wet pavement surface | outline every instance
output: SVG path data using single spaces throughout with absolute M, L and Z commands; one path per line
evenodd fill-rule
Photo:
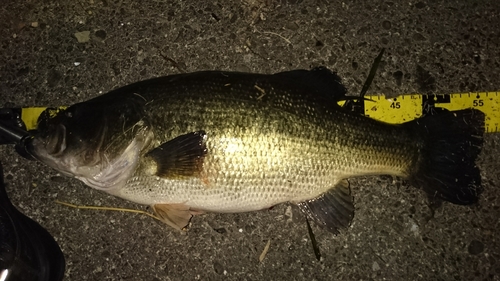
M 230 70 L 268 73 L 324 65 L 338 72 L 351 94 L 359 93 L 373 60 L 382 47 L 387 49 L 369 93 L 392 95 L 411 93 L 445 93 L 499 90 L 500 64 L 500 1 L 369 1 L 309 1 L 303 0 L 263 1 L 128 1 L 17 1 L 7 0 L 0 6 L 0 107 L 49 106 L 66 105 L 82 101 L 135 81 L 171 74 L 204 70 Z M 337 237 L 313 225 L 322 255 L 321 262 L 315 259 L 304 218 L 295 205 L 283 204 L 268 210 L 239 214 L 209 214 L 195 217 L 188 232 L 184 235 L 144 215 L 106 211 L 80 210 L 56 204 L 55 199 L 79 205 L 111 206 L 147 210 L 143 207 L 89 188 L 41 164 L 29 161 L 17 155 L 12 146 L 0 146 L 0 159 L 4 167 L 8 192 L 13 202 L 22 212 L 36 220 L 49 231 L 60 245 L 67 261 L 66 280 L 402 280 L 500 280 L 500 178 L 499 173 L 500 133 L 486 135 L 483 151 L 478 161 L 485 189 L 478 204 L 473 207 L 431 203 L 424 193 L 393 177 L 369 177 L 350 180 L 357 211 L 352 226 Z M 269 251 L 261 263 L 258 259 L 269 240 Z

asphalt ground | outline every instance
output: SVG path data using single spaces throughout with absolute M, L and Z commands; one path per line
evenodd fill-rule
M 386 52 L 369 93 L 392 95 L 412 93 L 445 93 L 500 90 L 500 2 L 495 0 L 459 1 L 308 1 L 304 0 L 262 1 L 176 1 L 148 0 L 24 1 L 4 0 L 0 6 L 0 107 L 10 107 L 67 105 L 90 98 L 135 81 L 171 74 L 204 70 L 232 70 L 268 73 L 323 65 L 337 71 L 351 94 L 359 93 L 373 60 L 382 47 Z M 351 227 L 337 237 L 312 225 L 322 256 L 320 262 L 315 258 L 304 218 L 295 205 L 283 204 L 268 210 L 238 214 L 208 214 L 195 217 L 188 232 L 182 234 L 144 215 L 108 211 L 80 210 L 56 204 L 54 199 L 80 205 L 111 206 L 147 210 L 143 207 L 91 189 L 41 164 L 29 161 L 17 155 L 12 146 L 0 146 L 0 158 L 5 170 L 7 189 L 14 204 L 23 212 L 42 224 L 58 241 L 67 260 L 66 280 L 428 280 L 500 280 L 500 212 L 499 177 L 500 133 L 486 134 L 483 150 L 478 161 L 485 189 L 477 206 L 465 206 L 430 202 L 425 194 L 397 178 L 376 176 L 350 180 L 357 212 Z M 269 240 L 271 244 L 263 261 L 258 260 Z

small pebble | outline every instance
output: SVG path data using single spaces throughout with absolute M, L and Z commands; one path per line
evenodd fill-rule
M 468 248 L 468 250 L 469 254 L 473 255 L 477 255 L 483 252 L 484 250 L 484 244 L 481 242 L 477 240 L 472 240 L 469 245 Z
M 80 32 L 74 33 L 74 35 L 79 43 L 84 43 L 89 41 L 90 39 L 90 31 L 84 31 Z

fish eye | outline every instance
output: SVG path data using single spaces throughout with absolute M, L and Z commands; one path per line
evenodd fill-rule
M 72 118 L 73 117 L 73 113 L 70 111 L 65 111 L 65 116 L 69 118 Z

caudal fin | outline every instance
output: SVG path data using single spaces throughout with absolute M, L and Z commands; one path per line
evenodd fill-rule
M 445 111 L 423 117 L 405 124 L 426 140 L 421 148 L 419 159 L 416 162 L 412 174 L 409 179 L 412 185 L 423 189 L 432 196 L 436 196 L 453 203 L 463 205 L 475 203 L 482 191 L 480 171 L 474 162 L 481 150 L 483 139 L 485 114 L 480 111 L 473 109 L 467 109 L 458 111 Z

